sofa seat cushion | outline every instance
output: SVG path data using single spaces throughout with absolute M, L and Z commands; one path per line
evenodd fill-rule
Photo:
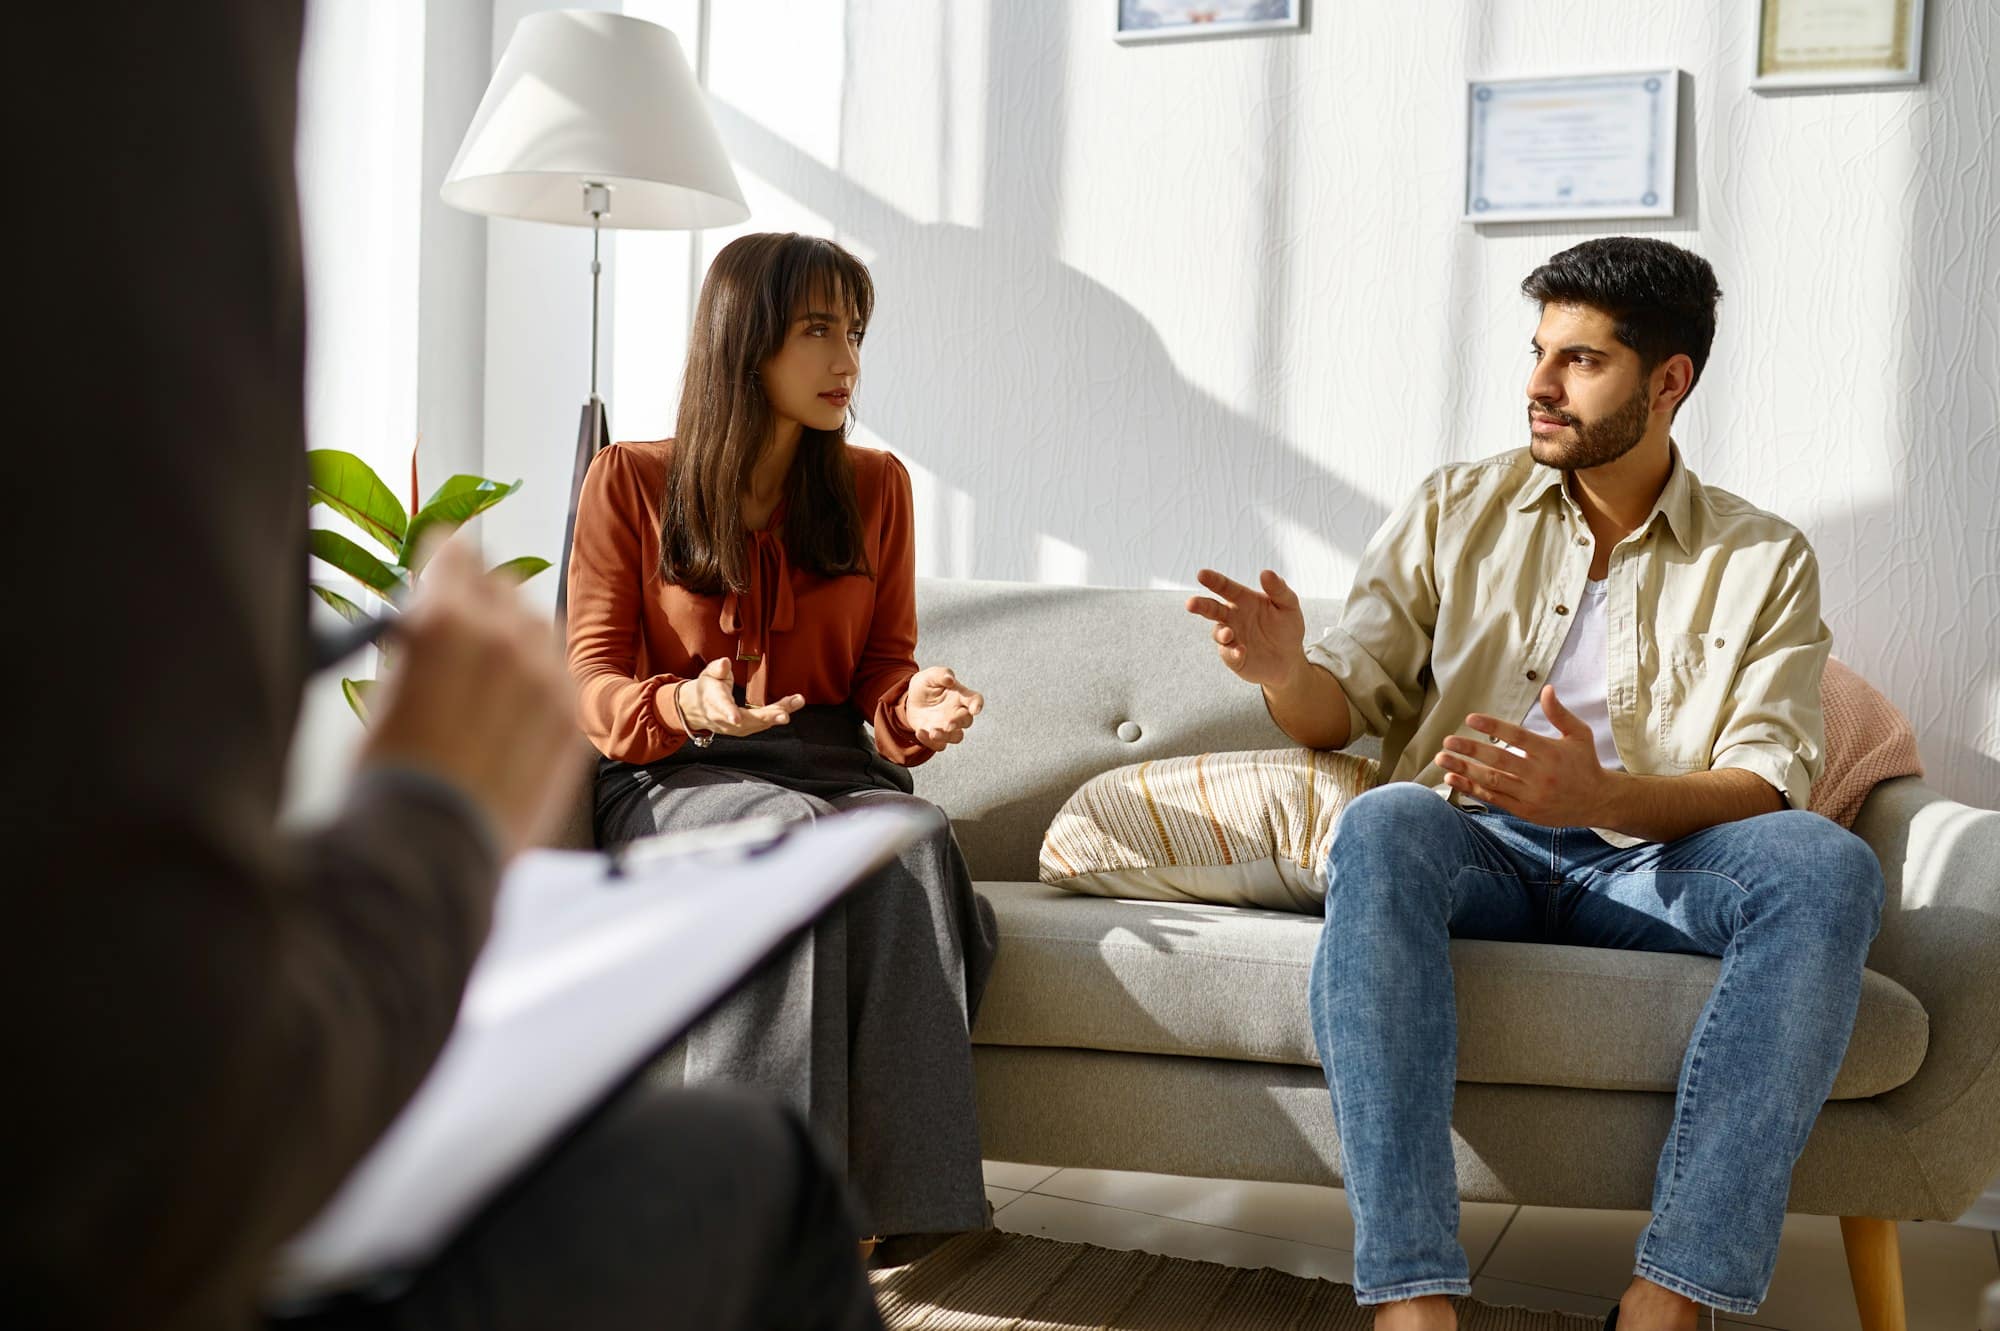
M 1308 977 L 1321 921 L 1316 916 L 1226 907 L 1080 896 L 1035 882 L 980 882 L 976 888 L 995 907 L 1001 947 L 974 1033 L 975 1044 L 1105 1050 L 1318 1066 L 1307 1010 Z M 1673 1092 L 1687 1042 L 1717 977 L 1720 961 L 1702 957 L 1565 946 L 1458 940 L 1452 943 L 1459 1029 L 1459 1081 L 1589 1089 Z M 1831 1099 L 1865 1099 L 1901 1085 L 1915 1073 L 1927 1051 L 1928 1017 L 1916 999 L 1894 980 L 1866 971 L 1856 1028 Z

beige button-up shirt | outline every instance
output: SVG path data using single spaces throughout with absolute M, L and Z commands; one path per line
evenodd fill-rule
M 1334 674 L 1348 700 L 1353 735 L 1381 735 L 1384 779 L 1417 781 L 1449 794 L 1434 759 L 1446 734 L 1472 735 L 1464 720 L 1472 711 L 1522 719 L 1534 704 L 1567 635 L 1592 562 L 1594 539 L 1559 470 L 1537 464 L 1526 448 L 1477 462 L 1442 467 L 1385 525 L 1365 551 L 1339 625 L 1306 649 L 1310 660 Z M 1701 484 L 1675 451 L 1670 476 L 1648 519 L 1613 548 L 1608 566 L 1606 692 L 1613 739 L 1628 772 L 1666 776 L 1724 768 L 1753 770 L 1801 809 L 1822 766 L 1824 740 L 1819 688 L 1831 636 L 1821 621 L 1817 557 L 1799 530 L 1730 493 Z M 1637 844 L 1636 839 L 1598 829 L 1616 845 Z

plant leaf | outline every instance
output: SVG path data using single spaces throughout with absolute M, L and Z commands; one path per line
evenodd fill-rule
M 370 589 L 387 596 L 390 592 L 402 589 L 406 584 L 406 575 L 402 569 L 388 564 L 340 533 L 315 527 L 308 535 L 310 553 L 355 578 Z
M 400 561 L 409 567 L 427 531 L 436 528 L 448 531 L 455 528 L 519 490 L 523 483 L 520 479 L 507 486 L 478 475 L 459 474 L 446 481 L 412 518 L 397 553 Z
M 370 618 L 368 612 L 352 601 L 330 588 L 317 584 L 311 584 L 311 590 L 323 602 L 337 612 L 350 624 L 365 622 Z
M 367 464 L 353 454 L 336 450 L 311 450 L 307 452 L 309 505 L 324 503 L 352 521 L 392 552 L 399 552 L 409 519 L 398 499 Z
M 376 680 L 359 680 L 343 678 L 341 682 L 343 694 L 351 708 L 364 725 L 368 724 L 370 719 L 368 707 L 369 696 L 376 684 Z
M 488 571 L 490 575 L 502 578 L 514 585 L 518 585 L 551 566 L 551 561 L 540 557 L 524 556 L 509 560 L 495 566 Z

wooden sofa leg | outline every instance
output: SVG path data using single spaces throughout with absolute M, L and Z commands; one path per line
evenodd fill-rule
M 1898 1231 L 1895 1221 L 1871 1217 L 1842 1216 L 1840 1226 L 1862 1331 L 1907 1331 Z

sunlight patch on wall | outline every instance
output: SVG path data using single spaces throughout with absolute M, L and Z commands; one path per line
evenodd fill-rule
M 423 8 L 384 0 L 309 8 L 301 61 L 297 161 L 303 252 L 312 331 L 307 350 L 307 434 L 310 447 L 346 450 L 363 458 L 399 490 L 405 488 L 417 418 L 419 211 L 416 204 L 421 174 L 423 95 Z
M 757 4 L 719 3 L 710 5 L 709 88 L 712 96 L 726 102 L 828 167 L 839 166 L 841 146 L 841 110 L 845 89 L 846 6 L 817 0 L 765 0 Z M 758 204 L 751 200 L 754 218 Z
M 849 437 L 852 444 L 889 452 L 900 459 L 910 474 L 915 525 L 914 537 L 916 570 L 918 577 L 964 578 L 972 576 L 973 546 L 973 524 L 976 505 L 971 495 L 945 480 L 906 451 L 895 447 L 858 420 Z
M 1044 584 L 1065 585 L 1088 585 L 1088 556 L 1084 550 L 1047 533 L 1038 533 L 1036 537 L 1036 581 Z
M 988 18 L 983 2 L 933 5 L 853 8 L 849 12 L 848 68 L 840 110 L 843 127 L 838 164 L 843 175 L 915 223 L 979 224 L 987 76 L 985 58 Z M 900 127 L 895 135 L 876 135 L 868 131 L 886 123 Z
M 658 439 L 673 434 L 692 307 L 689 289 L 689 256 L 694 240 L 689 232 L 631 231 L 618 232 L 615 250 L 606 264 L 608 284 L 613 290 L 609 335 L 610 383 L 617 388 L 611 418 L 614 439 Z

